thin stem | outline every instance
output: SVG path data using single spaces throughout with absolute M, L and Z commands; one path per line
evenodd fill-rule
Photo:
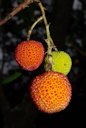
M 27 36 L 27 40 L 29 40 L 31 36 L 33 30 L 36 25 L 42 20 L 43 20 L 43 16 L 40 17 L 33 23 L 31 27 L 28 31 Z
M 54 43 L 50 34 L 49 26 L 50 26 L 48 23 L 45 12 L 45 9 L 42 4 L 40 0 L 37 0 L 39 6 L 42 14 L 45 26 L 46 30 L 47 40 L 46 40 L 49 50 L 50 48 L 49 52 L 51 55 L 52 49 L 52 48 L 56 50 L 57 52 L 57 49 Z
M 57 50 L 56 46 L 55 46 L 51 36 L 50 34 L 49 25 L 46 17 L 45 10 L 45 9 L 42 4 L 40 0 L 37 0 L 39 6 L 42 14 L 45 26 L 46 30 L 47 39 L 45 40 L 48 46 L 47 52 L 48 58 L 48 62 L 49 60 L 48 65 L 46 68 L 46 69 L 51 70 L 52 70 L 52 63 L 53 65 L 52 58 L 52 49 L 56 50 L 57 52 Z
M 48 46 L 50 46 L 50 36 L 49 27 L 46 17 L 44 8 L 40 0 L 38 0 L 38 4 L 41 10 L 44 22 L 46 28 L 47 40 Z

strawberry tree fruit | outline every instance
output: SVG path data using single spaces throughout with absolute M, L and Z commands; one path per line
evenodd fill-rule
M 72 62 L 71 58 L 69 54 L 63 51 L 53 51 L 52 54 L 52 70 L 57 72 L 62 73 L 65 75 L 66 75 L 70 72 L 72 64 Z M 46 71 L 48 68 L 49 60 L 48 55 L 46 55 L 45 60 L 44 67 Z
M 71 85 L 67 77 L 63 74 L 57 72 L 51 71 L 47 71 L 42 74 L 38 76 L 36 76 L 33 80 L 29 89 L 30 89 L 30 94 L 33 102 L 36 106 L 37 108 L 43 112 L 51 114 L 57 112 L 59 112 L 63 110 L 68 106 L 71 99 L 72 94 L 72 90 Z
M 28 41 L 24 41 L 18 44 L 15 50 L 15 58 L 19 65 L 26 70 L 32 71 L 36 69 L 40 66 L 43 61 L 44 57 L 44 53 L 45 51 L 43 46 L 42 43 L 38 42 L 39 41 L 30 40 Z

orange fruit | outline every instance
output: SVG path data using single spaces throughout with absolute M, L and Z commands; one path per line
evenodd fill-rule
M 19 65 L 26 70 L 32 71 L 36 69 L 40 66 L 43 61 L 44 55 L 44 48 L 42 44 L 40 42 L 32 40 L 28 40 L 30 41 L 24 41 L 18 44 L 18 45 L 15 50 L 15 58 Z
M 38 76 L 36 76 L 36 77 L 32 82 L 30 87 L 30 91 L 31 97 L 33 101 L 39 110 L 40 110 L 46 113 L 51 113 L 60 112 L 60 111 L 65 109 L 68 105 L 71 99 L 72 91 L 70 83 L 67 77 L 64 75 L 60 73 L 52 71 L 48 71 Z

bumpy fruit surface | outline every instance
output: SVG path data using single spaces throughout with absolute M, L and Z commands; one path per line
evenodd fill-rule
M 32 40 L 28 40 L 30 41 L 24 41 L 19 44 L 18 45 L 15 50 L 15 58 L 19 65 L 25 69 L 26 70 L 32 71 L 38 68 L 41 64 L 43 60 L 44 56 L 44 48 L 42 44 L 40 42 Z
M 60 51 L 56 52 L 58 51 L 53 51 L 52 54 L 52 62 L 53 62 L 52 66 L 52 70 L 57 72 L 62 73 L 66 75 L 70 72 L 72 64 L 72 62 L 71 58 L 68 53 L 67 53 L 63 51 Z M 45 60 L 45 69 L 46 67 L 48 62 L 48 58 L 46 55 Z
M 32 82 L 31 86 L 30 87 L 30 92 L 32 99 L 37 107 L 37 108 L 43 112 L 51 114 L 52 113 L 58 112 L 65 109 L 68 105 L 71 99 L 72 91 L 70 83 L 68 80 L 68 78 L 64 75 L 63 74 L 51 71 L 48 71 L 38 76 L 36 76 L 36 77 Z

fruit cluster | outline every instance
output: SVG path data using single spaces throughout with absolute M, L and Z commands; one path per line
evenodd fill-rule
M 68 74 L 71 68 L 72 62 L 70 57 L 67 52 L 61 51 L 52 51 L 52 69 L 47 71 L 49 63 L 49 58 L 48 54 L 45 56 L 45 52 L 43 45 L 40 42 L 32 40 L 28 40 L 30 41 L 24 41 L 19 44 L 18 45 L 15 50 L 15 58 L 19 65 L 26 70 L 31 71 L 36 70 L 42 63 L 44 61 L 44 66 L 45 72 L 42 74 L 38 76 L 37 76 L 33 79 L 30 87 L 30 91 L 31 97 L 33 101 L 39 110 L 40 110 L 46 113 L 53 113 L 58 112 L 65 109 L 68 105 L 71 99 L 72 94 L 72 90 L 71 85 L 66 75 Z M 45 57 L 45 59 L 44 59 L 44 55 Z

